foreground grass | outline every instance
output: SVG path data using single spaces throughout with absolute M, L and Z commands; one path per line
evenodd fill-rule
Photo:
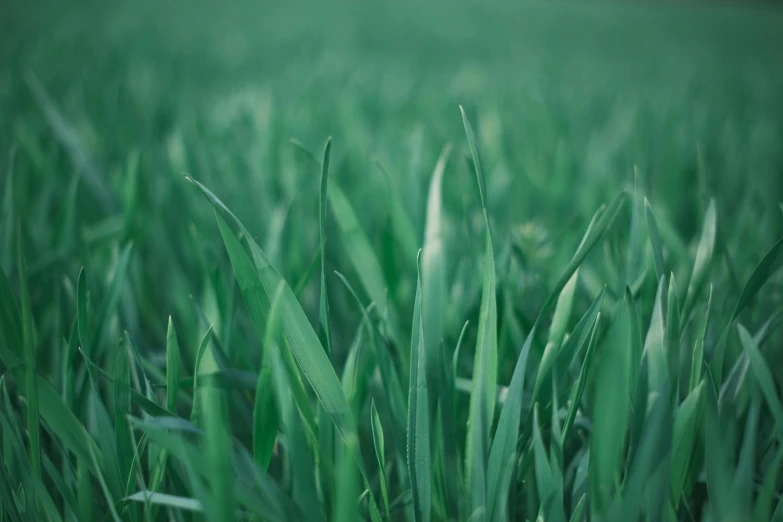
M 89 57 L 85 77 L 73 77 L 92 41 L 79 35 L 59 49 L 57 32 L 33 44 L 35 12 L 29 11 L 16 42 L 21 57 L 1 98 L 12 124 L 0 130 L 4 151 L 10 151 L 0 199 L 0 408 L 0 520 L 639 520 L 780 520 L 783 412 L 780 399 L 781 287 L 781 122 L 774 55 L 779 18 L 739 10 L 698 19 L 678 11 L 599 8 L 606 19 L 572 32 L 589 12 L 503 7 L 482 22 L 468 5 L 445 17 L 435 7 L 421 11 L 418 20 L 443 19 L 426 33 L 414 23 L 405 42 L 380 32 L 378 19 L 405 13 L 341 10 L 339 5 L 299 18 L 283 10 L 265 12 L 268 30 L 247 45 L 223 39 L 221 28 L 244 25 L 247 12 L 199 16 L 204 43 L 195 43 L 189 30 L 171 22 L 171 35 L 129 46 L 122 40 L 142 33 L 128 12 L 104 17 L 106 54 Z M 352 41 L 330 33 L 330 45 L 318 50 L 318 34 L 350 11 L 358 19 Z M 634 40 L 634 30 L 658 32 L 672 38 L 653 53 Z M 517 27 L 507 19 L 526 27 L 519 64 L 502 50 Z M 246 71 L 256 62 L 270 67 L 272 79 Z M 641 55 L 650 66 L 619 80 Z M 58 26 L 66 35 L 80 20 L 63 15 Z M 603 59 L 619 34 L 629 47 Z M 216 71 L 245 86 L 226 88 Z M 486 26 L 484 39 L 470 32 Z

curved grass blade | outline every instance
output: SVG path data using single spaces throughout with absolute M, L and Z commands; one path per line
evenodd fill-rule
M 413 494 L 414 522 L 429 522 L 431 515 L 431 472 L 428 393 L 426 369 L 426 355 L 424 349 L 424 334 L 422 322 L 422 299 L 421 276 L 417 280 L 417 289 L 414 307 L 413 324 L 410 358 L 407 437 L 407 462 L 410 482 Z
M 442 200 L 442 192 L 443 178 L 447 162 L 451 152 L 451 145 L 446 145 L 441 152 L 436 164 L 430 184 L 427 206 L 424 245 L 421 257 L 422 303 L 422 322 L 426 325 L 424 350 L 427 357 L 428 378 L 430 383 L 438 386 L 430 386 L 433 398 L 437 399 L 440 395 L 440 385 L 436 376 L 442 365 L 440 345 L 443 335 L 447 287 L 446 276 Z
M 745 353 L 750 363 L 750 367 L 754 374 L 763 394 L 776 425 L 776 431 L 778 439 L 783 441 L 783 407 L 778 396 L 772 375 L 768 366 L 752 337 L 742 325 L 738 325 L 739 336 Z
M 674 426 L 672 462 L 670 481 L 671 496 L 673 505 L 677 508 L 682 494 L 691 457 L 694 450 L 693 446 L 702 423 L 702 418 L 704 406 L 704 392 L 705 381 L 702 380 L 679 406 L 675 415 Z
M 761 288 L 783 263 L 783 237 L 781 237 L 767 253 L 754 270 L 742 290 L 736 304 L 730 320 L 716 346 L 711 363 L 712 372 L 719 384 L 722 374 L 723 362 L 729 329 L 733 323 L 749 304 Z
M 688 287 L 683 307 L 683 317 L 687 317 L 693 304 L 705 282 L 710 265 L 712 261 L 715 245 L 717 229 L 717 214 L 715 201 L 712 198 L 706 212 L 701 236 L 692 273 Z
M 199 395 L 199 379 L 201 364 L 210 340 L 211 336 L 212 325 L 210 325 L 203 336 L 198 348 L 196 358 L 193 375 L 193 386 L 194 390 L 193 397 L 193 404 L 190 419 L 194 425 L 199 425 L 201 418 L 201 407 Z
M 338 185 L 332 181 L 329 187 L 329 197 L 331 208 L 342 234 L 342 240 L 347 251 L 351 253 L 350 258 L 362 284 L 369 297 L 377 303 L 384 303 L 388 286 L 384 278 L 380 263 L 370 244 L 348 199 Z M 389 303 L 388 314 L 388 320 L 389 334 L 397 346 L 404 346 L 405 337 L 401 334 L 397 311 Z
M 588 374 L 594 359 L 594 353 L 597 342 L 601 316 L 599 311 L 593 323 L 592 329 L 586 331 L 592 332 L 585 356 L 577 382 L 573 389 L 572 395 L 569 400 L 569 406 L 565 422 L 562 431 L 561 445 L 565 444 L 571 428 L 575 419 L 587 381 Z

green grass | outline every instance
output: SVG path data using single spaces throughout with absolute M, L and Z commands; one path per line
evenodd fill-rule
M 109 520 L 396 521 L 783 521 L 783 407 L 781 403 L 783 324 L 783 68 L 783 13 L 770 7 L 498 3 L 373 3 L 338 0 L 326 4 L 136 5 L 4 4 L 0 9 L 0 115 L 0 471 L 0 522 Z

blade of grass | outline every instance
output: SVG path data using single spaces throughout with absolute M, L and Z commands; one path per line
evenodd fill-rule
M 715 201 L 712 199 L 708 207 L 705 215 L 701 238 L 700 239 L 693 270 L 687 290 L 686 296 L 683 307 L 683 317 L 688 317 L 689 312 L 704 284 L 713 256 L 715 246 L 717 226 L 717 214 Z
M 425 344 L 423 348 L 427 356 L 428 379 L 431 384 L 432 398 L 437 399 L 440 395 L 440 385 L 436 376 L 442 365 L 440 345 L 444 332 L 444 323 L 447 286 L 445 261 L 446 257 L 444 245 L 442 188 L 445 169 L 451 150 L 451 145 L 446 145 L 441 152 L 436 164 L 430 184 L 427 206 L 424 247 L 421 255 L 422 303 L 422 322 L 427 325 L 425 332 Z
M 473 390 L 471 394 L 468 421 L 468 437 L 466 443 L 466 480 L 471 492 L 471 513 L 482 512 L 485 519 L 489 514 L 488 510 L 487 471 L 487 455 L 489 448 L 489 436 L 493 418 L 496 399 L 497 375 L 497 313 L 495 267 L 486 193 L 486 184 L 474 134 L 464 109 L 460 106 L 463 122 L 477 177 L 485 224 L 486 240 L 482 294 L 480 307 L 476 348 L 473 369 Z
M 33 321 L 25 265 L 24 247 L 21 230 L 21 225 L 17 230 L 17 261 L 18 265 L 22 327 L 22 337 L 25 366 L 25 380 L 27 392 L 27 411 L 26 418 L 30 449 L 30 460 L 34 476 L 41 480 L 41 454 L 39 412 L 39 401 L 37 367 L 37 357 L 33 327 Z M 27 493 L 32 496 L 32 505 L 36 505 L 34 490 Z
M 663 250 L 657 223 L 654 214 L 647 198 L 644 198 L 645 213 L 645 217 L 653 254 L 653 258 L 658 281 L 666 274 L 663 254 Z
M 631 392 L 631 360 L 633 299 L 627 287 L 625 295 L 608 333 L 603 356 L 597 375 L 594 402 L 598 406 L 593 413 L 593 433 L 591 438 L 590 485 L 591 509 L 594 517 L 599 517 L 609 508 L 613 484 L 621 465 L 625 435 L 629 420 L 629 399 Z
M 742 325 L 738 325 L 739 336 L 745 353 L 750 363 L 750 367 L 754 374 L 763 394 L 776 425 L 776 433 L 779 440 L 783 441 L 783 407 L 777 393 L 772 375 L 768 366 L 752 337 Z
M 431 517 L 431 472 L 428 393 L 426 367 L 426 358 L 422 320 L 422 293 L 421 276 L 417 280 L 417 289 L 414 307 L 413 326 L 410 357 L 411 363 L 409 375 L 408 414 L 407 433 L 407 463 L 410 482 L 413 494 L 414 522 L 428 522 Z
M 382 424 L 373 400 L 371 403 L 371 424 L 374 447 L 379 468 L 379 478 L 381 493 L 383 510 L 386 520 L 390 519 L 388 488 L 386 476 L 386 472 L 384 438 Z

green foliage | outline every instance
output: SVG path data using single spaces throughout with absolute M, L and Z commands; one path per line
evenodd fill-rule
M 461 2 L 448 6 L 371 3 L 350 5 L 339 0 L 294 11 L 289 6 L 233 4 L 207 11 L 201 4 L 88 6 L 69 3 L 33 8 L 20 1 L 3 8 L 0 57 L 8 70 L 0 84 L 0 299 L 0 522 L 149 521 L 517 521 L 574 522 L 783 520 L 782 295 L 782 70 L 778 65 L 783 19 L 771 9 L 497 3 L 488 8 Z

